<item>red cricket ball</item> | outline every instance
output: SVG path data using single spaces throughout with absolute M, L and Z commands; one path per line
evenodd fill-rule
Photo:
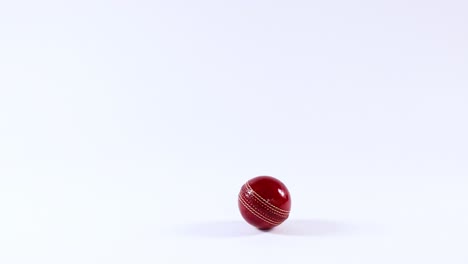
M 241 188 L 238 198 L 238 204 L 240 212 L 245 221 L 261 230 L 266 230 L 274 228 L 284 222 L 289 216 L 291 205 L 291 198 L 287 187 L 279 180 L 270 176 L 258 176 L 247 181 Z

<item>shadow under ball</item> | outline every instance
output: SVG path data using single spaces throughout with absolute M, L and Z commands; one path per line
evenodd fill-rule
M 251 225 L 261 230 L 269 230 L 283 223 L 289 216 L 291 205 L 291 199 L 289 191 L 285 185 L 279 180 L 270 176 L 258 176 L 247 181 L 241 188 L 238 198 L 238 204 L 240 212 L 245 221 Z

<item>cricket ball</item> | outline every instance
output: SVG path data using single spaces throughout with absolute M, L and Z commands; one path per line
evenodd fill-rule
M 261 230 L 269 230 L 281 224 L 289 217 L 291 206 L 291 198 L 287 187 L 279 180 L 270 176 L 259 176 L 249 180 L 242 186 L 238 196 L 238 204 L 240 212 L 245 221 L 251 225 Z

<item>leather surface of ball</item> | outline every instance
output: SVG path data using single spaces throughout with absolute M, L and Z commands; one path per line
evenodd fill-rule
M 241 188 L 238 198 L 238 204 L 240 212 L 245 221 L 251 225 L 261 230 L 269 230 L 283 223 L 289 216 L 291 205 L 291 199 L 289 191 L 283 182 L 271 176 L 258 176 L 247 181 Z

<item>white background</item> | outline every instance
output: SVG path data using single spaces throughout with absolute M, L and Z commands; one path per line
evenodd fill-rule
M 143 263 L 468 263 L 468 3 L 462 0 L 394 1 L 13 1 L 0 0 L 0 264 Z M 293 201 L 291 217 L 282 225 L 269 233 L 259 232 L 245 223 L 237 210 L 237 193 L 248 178 L 267 174 L 281 179 L 290 189 Z

